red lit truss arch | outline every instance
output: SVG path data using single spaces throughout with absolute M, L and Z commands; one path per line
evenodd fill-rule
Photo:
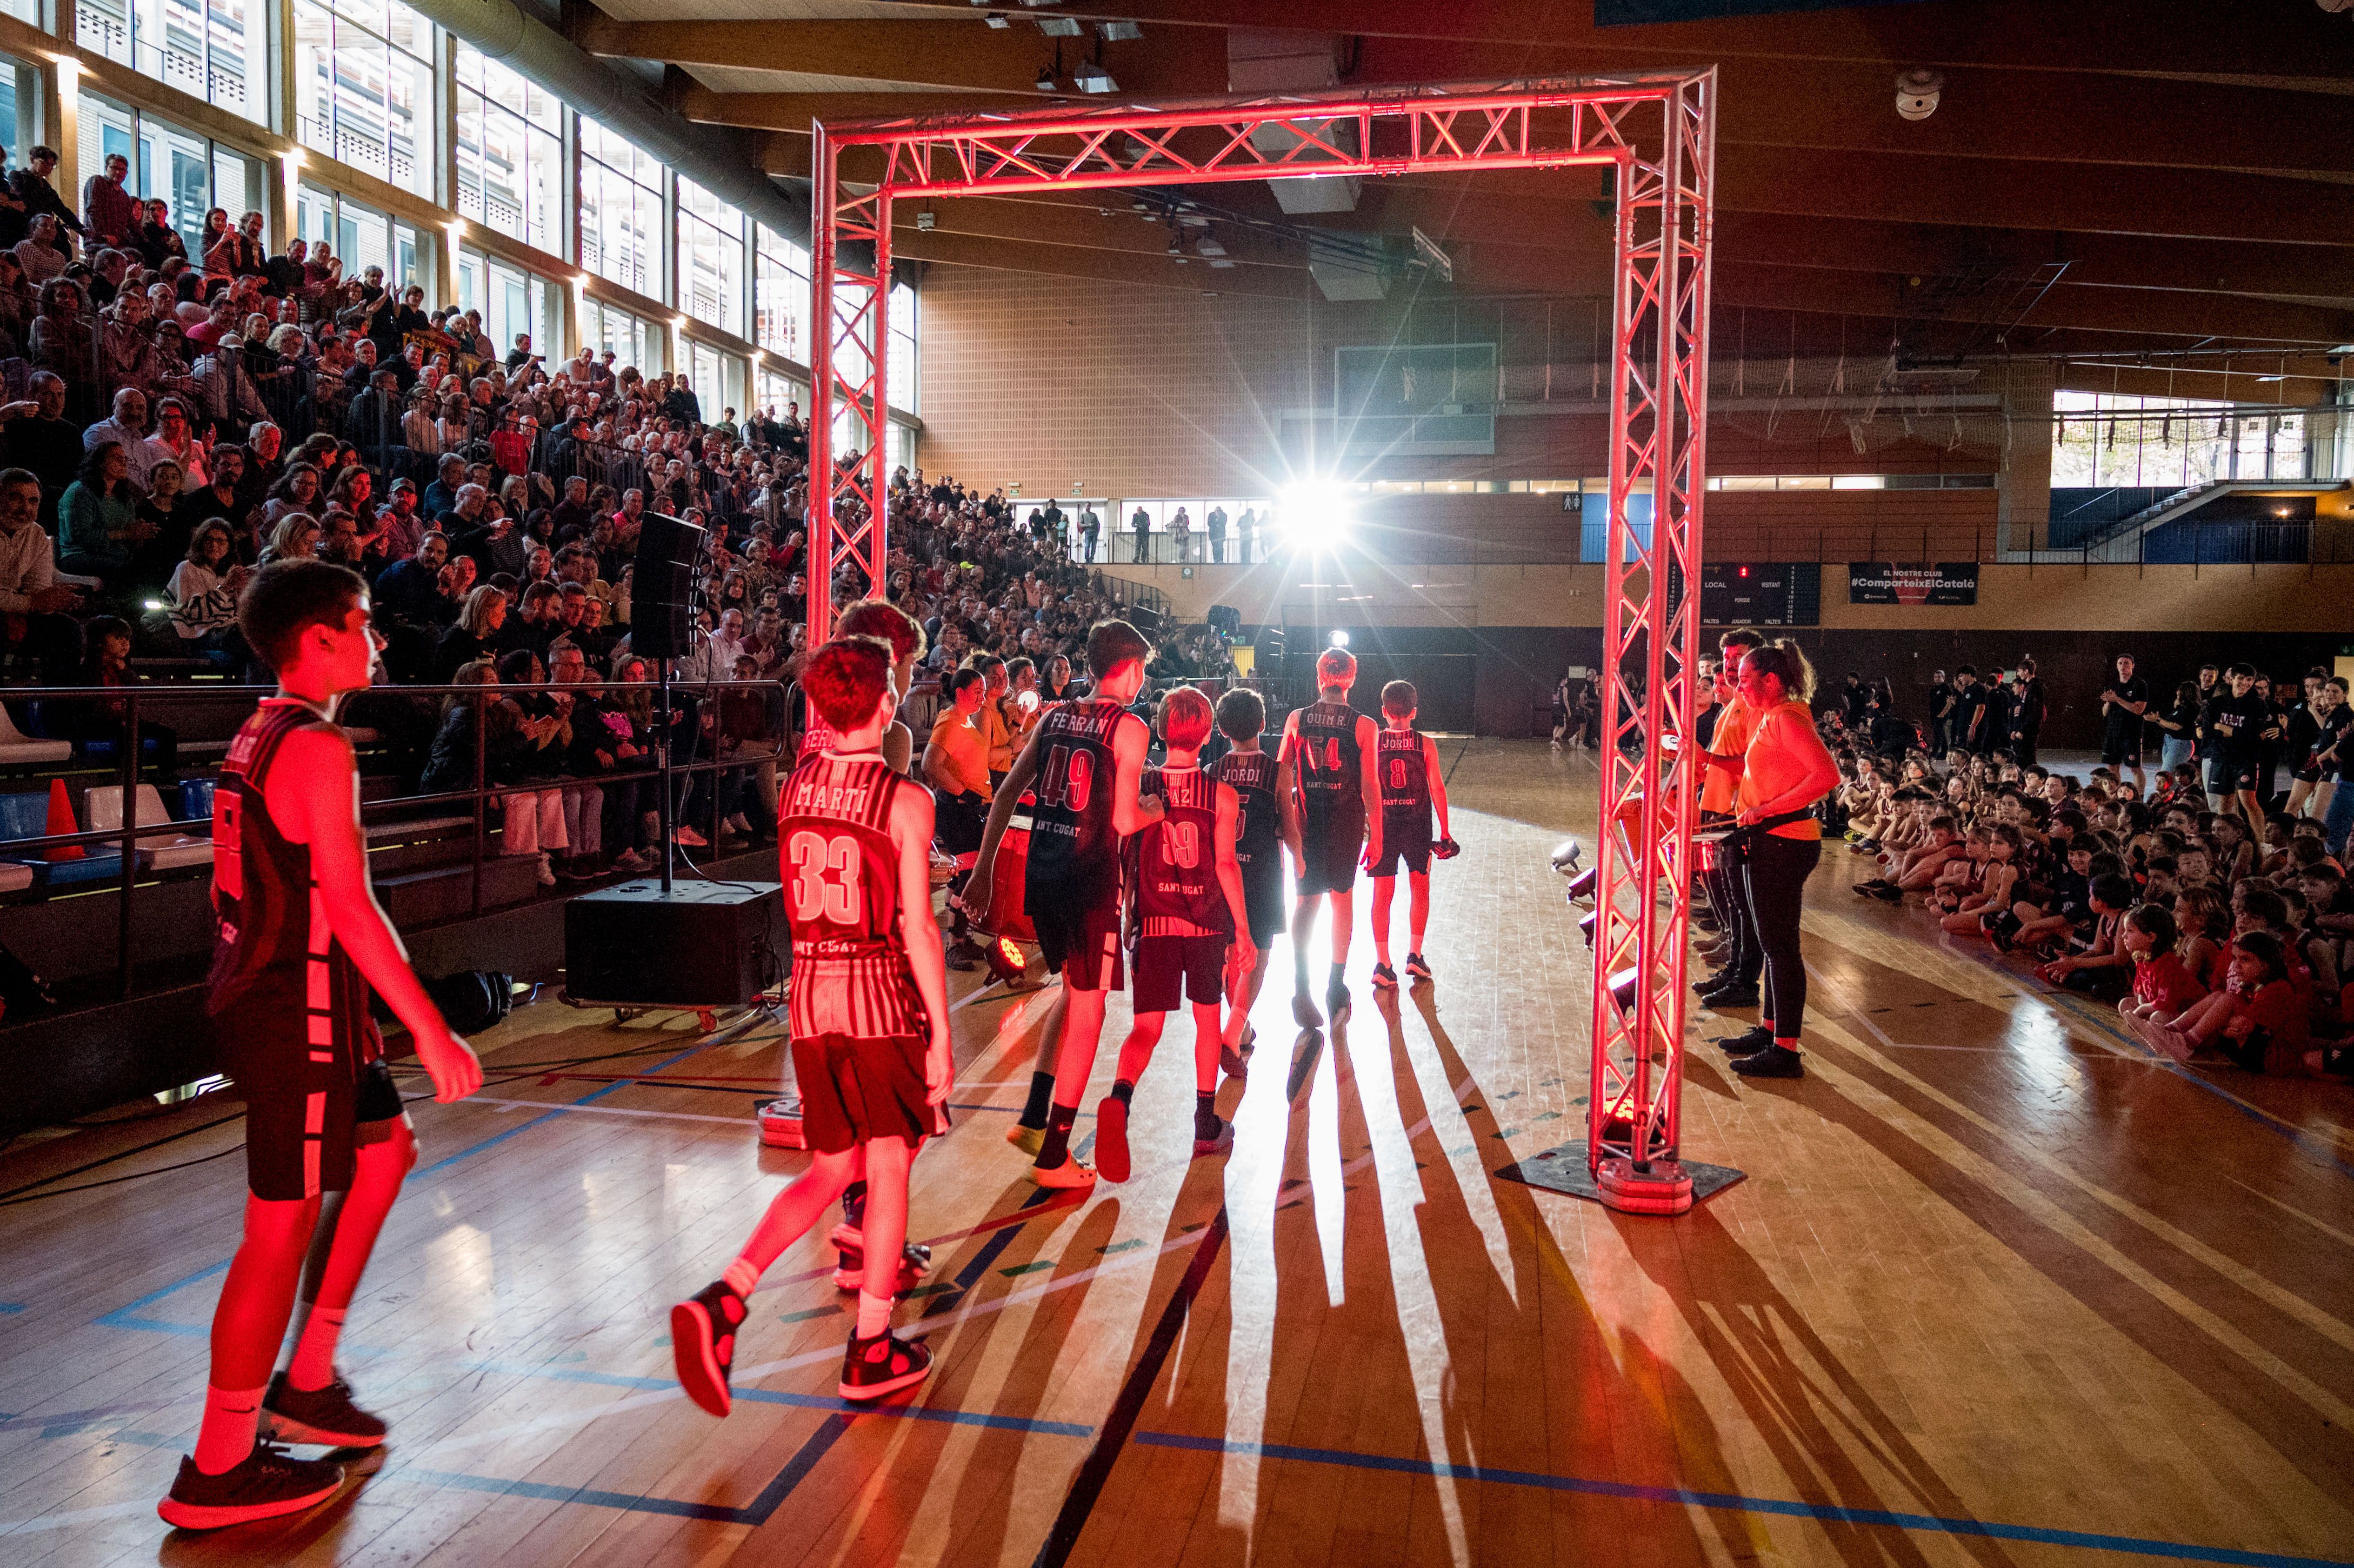
M 819 124 L 813 128 L 813 383 L 810 418 L 809 636 L 813 644 L 830 630 L 834 570 L 855 561 L 879 584 L 887 549 L 887 316 L 893 203 L 899 198 L 1607 164 L 1617 169 L 1608 535 L 1603 669 L 1602 831 L 1596 835 L 1597 881 L 1589 1138 L 1592 1162 L 1616 1153 L 1638 1166 L 1674 1159 L 1679 1146 L 1685 964 L 1698 767 L 1660 738 L 1692 730 L 1699 593 L 1668 596 L 1666 583 L 1700 581 L 1715 84 L 1714 71 L 1428 87 Z M 1649 539 L 1628 526 L 1628 498 L 1648 492 L 1654 503 Z M 837 412 L 863 454 L 841 467 L 832 448 Z M 1633 975 L 1631 1006 L 1617 1005 L 1608 980 Z

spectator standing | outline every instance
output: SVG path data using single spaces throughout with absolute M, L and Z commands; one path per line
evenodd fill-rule
M 2200 726 L 2199 688 L 2194 681 L 2179 683 L 2171 708 L 2162 715 L 2152 715 L 2149 722 L 2158 728 L 2160 737 L 2160 769 L 2168 774 L 2192 758 Z
M 1084 507 L 1079 520 L 1079 535 L 1084 553 L 1084 562 L 1088 565 L 1094 565 L 1101 529 L 1101 519 L 1090 503 Z
M 27 165 L 9 175 L 9 190 L 26 212 L 27 233 L 56 251 L 59 268 L 71 252 L 70 235 L 82 232 L 83 227 L 79 217 L 58 193 L 51 180 L 58 161 L 58 154 L 49 147 L 36 145 L 27 155 Z M 38 228 L 37 218 L 46 215 L 54 221 L 47 229 Z
M 1237 524 L 1238 561 L 1247 565 L 1253 559 L 1258 525 L 1258 518 L 1255 508 L 1246 506 Z
M 1181 504 L 1172 521 L 1171 529 L 1174 541 L 1174 558 L 1180 565 L 1187 561 L 1191 529 L 1191 521 L 1185 508 Z
M 82 198 L 82 216 L 87 241 L 93 249 L 101 247 L 134 249 L 140 237 L 140 205 L 123 185 L 129 172 L 129 159 L 120 153 L 106 156 L 101 173 L 91 175 L 85 183 Z
M 1134 536 L 1132 561 L 1135 565 L 1146 562 L 1150 524 L 1150 514 L 1140 505 L 1131 515 L 1130 524 Z
M 2149 705 L 2147 684 L 2135 674 L 2136 662 L 2131 654 L 2121 654 L 2115 659 L 2115 677 L 2102 692 L 2103 740 L 2101 759 L 2106 765 L 2130 772 L 2133 788 L 2138 796 L 2146 790 L 2141 759 L 2146 714 Z
M 1210 559 L 1214 563 L 1223 564 L 1225 557 L 1225 544 L 1229 519 L 1222 505 L 1214 503 L 1205 519 L 1205 524 Z
M 1948 748 L 1976 754 L 1987 749 L 1984 735 L 1987 728 L 1988 699 L 1986 690 L 1978 683 L 1976 672 L 1973 666 L 1962 665 L 1955 673 L 1948 724 Z

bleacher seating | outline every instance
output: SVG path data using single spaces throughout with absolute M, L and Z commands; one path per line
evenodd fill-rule
M 142 836 L 138 847 L 143 862 L 156 871 L 195 865 L 210 865 L 214 848 L 210 837 L 196 837 L 185 832 L 170 836 Z M 86 795 L 87 826 L 93 831 L 119 831 L 122 825 L 120 786 L 95 786 Z M 136 826 L 164 826 L 175 821 L 157 786 L 143 783 L 136 786 Z

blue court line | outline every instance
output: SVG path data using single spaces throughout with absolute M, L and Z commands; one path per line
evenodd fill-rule
M 503 1143 L 535 1127 L 558 1117 L 575 1107 L 587 1106 L 633 1084 L 636 1078 L 650 1076 L 705 1049 L 709 1043 L 705 1039 L 627 1079 L 619 1080 L 573 1101 L 552 1107 L 548 1111 L 461 1150 L 412 1173 L 411 1181 L 427 1177 Z
M 835 1396 L 811 1395 L 757 1388 L 735 1389 L 736 1401 L 823 1410 L 838 1414 L 875 1415 L 1058 1436 L 1088 1436 L 1095 1431 L 1091 1425 L 918 1405 L 882 1404 L 851 1401 Z M 467 1370 L 528 1376 L 549 1380 L 645 1391 L 677 1392 L 676 1380 L 491 1361 L 470 1363 Z
M 1863 1524 L 1961 1536 L 1997 1539 L 2234 1565 L 2238 1568 L 2354 1568 L 2344 1561 L 1974 1520 L 1618 1482 L 1290 1445 L 1246 1442 L 1161 1432 L 1137 1432 L 1131 1440 L 1141 1446 L 1246 1456 L 1445 1478 L 1471 1480 L 1624 1499 L 1674 1503 L 1723 1510 L 1803 1518 L 1829 1523 Z
M 748 1506 L 738 1507 L 590 1489 L 429 1470 L 405 1470 L 381 1478 L 387 1481 L 414 1480 L 451 1488 L 566 1503 L 581 1503 L 629 1511 L 655 1513 L 718 1522 L 758 1526 L 764 1523 L 849 1429 L 849 1416 L 838 1414 L 829 1416 Z
M 0 1303 L 0 1315 L 10 1315 L 23 1312 L 28 1309 L 28 1304 L 23 1303 Z
M 186 1287 L 228 1269 L 228 1262 L 224 1260 L 160 1287 L 94 1320 L 96 1326 L 132 1329 L 191 1337 L 208 1336 L 207 1325 L 182 1324 L 141 1316 L 143 1309 Z M 572 1106 L 589 1104 L 631 1085 L 629 1080 L 619 1081 L 479 1142 L 410 1174 L 411 1182 L 458 1163 L 561 1115 Z M 645 1070 L 646 1075 L 658 1072 L 705 1049 L 707 1041 L 700 1042 Z

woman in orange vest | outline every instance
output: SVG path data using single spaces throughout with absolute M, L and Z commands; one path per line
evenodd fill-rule
M 1804 884 L 1820 860 L 1820 827 L 1810 809 L 1840 783 L 1840 771 L 1818 736 L 1808 702 L 1814 688 L 1814 673 L 1795 644 L 1787 640 L 1752 650 L 1742 662 L 1738 692 L 1755 718 L 1745 750 L 1737 760 L 1710 752 L 1710 765 L 1739 774 L 1737 822 L 1748 830 L 1744 870 L 1751 922 L 1764 956 L 1761 1024 L 1743 1036 L 1724 1042 L 1734 1071 L 1748 1076 L 1800 1077 L 1804 1070 L 1797 1046 L 1808 988 L 1798 933 Z

